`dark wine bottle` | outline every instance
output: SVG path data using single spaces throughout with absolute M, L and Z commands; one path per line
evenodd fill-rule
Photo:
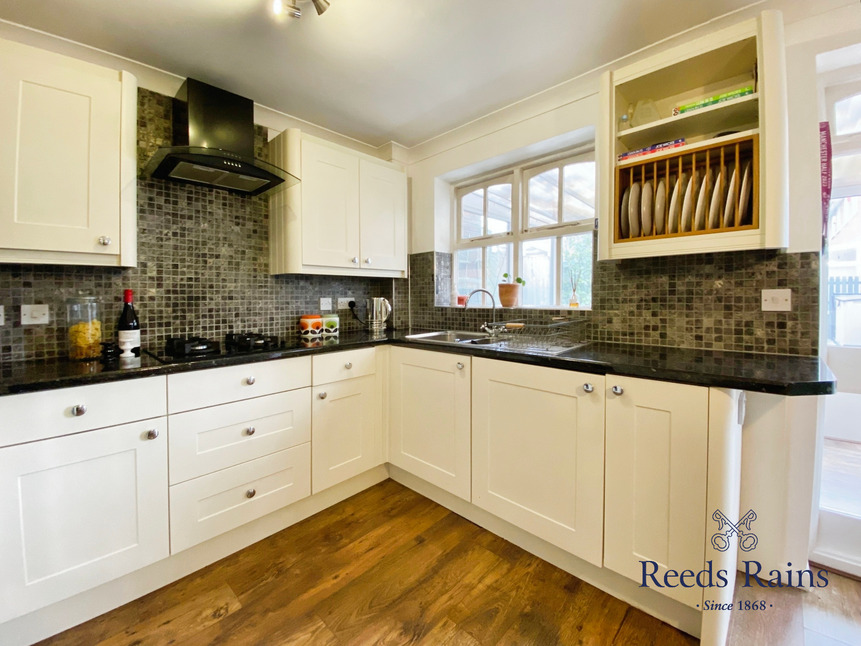
M 140 356 L 140 324 L 133 303 L 133 290 L 125 289 L 123 298 L 124 306 L 117 325 L 119 346 L 121 350 L 121 357 Z

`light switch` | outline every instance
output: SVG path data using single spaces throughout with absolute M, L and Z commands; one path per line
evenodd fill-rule
M 320 298 L 320 311 L 330 311 L 332 308 L 332 298 Z
M 0 306 L 0 326 L 6 325 L 5 324 L 5 307 L 1 305 Z
M 32 305 L 21 305 L 21 324 L 24 325 L 45 324 L 49 323 L 49 306 L 46 304 L 36 304 Z
M 791 289 L 772 289 L 770 290 L 762 290 L 762 311 L 791 311 Z

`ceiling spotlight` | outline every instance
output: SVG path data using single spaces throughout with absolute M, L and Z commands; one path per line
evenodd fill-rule
M 278 15 L 285 14 L 291 17 L 297 18 L 301 18 L 301 9 L 291 2 L 286 4 L 281 0 L 273 0 L 273 14 Z
M 312 0 L 314 6 L 318 14 L 318 15 L 322 15 L 326 11 L 330 4 L 328 0 Z

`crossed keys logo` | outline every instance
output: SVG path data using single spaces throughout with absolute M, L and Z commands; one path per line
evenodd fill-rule
M 751 530 L 751 523 L 758 518 L 753 509 L 744 514 L 736 524 L 730 521 L 720 510 L 716 510 L 711 517 L 718 523 L 718 530 L 711 538 L 712 547 L 721 552 L 727 551 L 731 544 L 730 538 L 734 535 L 738 536 L 741 550 L 748 553 L 758 545 L 758 538 Z

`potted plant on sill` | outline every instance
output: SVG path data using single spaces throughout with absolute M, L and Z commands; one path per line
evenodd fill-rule
M 511 278 L 508 273 L 503 273 L 503 281 L 498 284 L 499 303 L 501 307 L 514 307 L 518 305 L 520 300 L 520 291 L 522 286 L 525 286 L 525 282 L 521 277 Z

